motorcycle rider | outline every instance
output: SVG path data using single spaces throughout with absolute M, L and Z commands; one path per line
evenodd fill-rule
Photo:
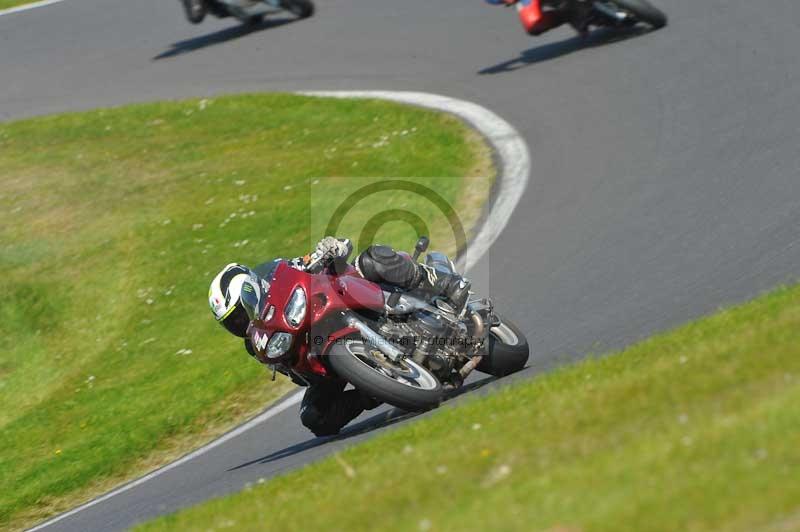
M 445 297 L 457 313 L 463 308 L 469 295 L 470 283 L 459 275 L 442 273 L 426 265 L 416 263 L 407 256 L 399 254 L 390 247 L 381 245 L 372 245 L 356 257 L 353 264 L 361 276 L 370 281 L 397 286 L 405 290 L 416 290 Z M 300 411 L 301 422 L 317 436 L 336 435 L 344 426 L 364 411 L 377 407 L 380 402 L 356 390 L 344 391 L 346 382 L 328 379 L 312 380 L 289 373 L 296 385 L 309 386 L 303 398 Z M 213 279 L 209 292 L 209 303 L 217 321 L 231 333 L 245 339 L 245 347 L 249 354 L 259 360 L 246 332 L 251 321 L 241 297 L 243 290 L 258 289 L 257 283 L 268 290 L 269 279 L 257 272 L 263 267 L 269 270 L 279 263 L 281 258 L 252 270 L 245 266 L 234 263 L 228 265 Z M 347 239 L 325 237 L 317 244 L 313 257 L 308 255 L 287 261 L 291 267 L 311 273 L 318 273 L 330 266 L 340 271 L 352 252 L 352 243 Z
M 588 13 L 591 9 L 591 3 L 587 0 L 486 0 L 489 4 L 510 6 L 519 4 L 517 7 L 520 19 L 525 29 L 529 34 L 537 36 L 562 25 L 567 22 L 582 36 L 586 36 L 588 32 Z

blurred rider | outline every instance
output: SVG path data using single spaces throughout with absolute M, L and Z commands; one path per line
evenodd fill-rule
M 373 245 L 357 256 L 353 263 L 359 274 L 369 281 L 397 286 L 405 290 L 417 290 L 444 297 L 457 312 L 463 309 L 469 295 L 470 284 L 459 275 L 442 273 L 396 252 L 388 246 Z M 302 402 L 300 413 L 302 423 L 319 437 L 337 434 L 344 426 L 364 411 L 379 406 L 378 401 L 356 390 L 345 391 L 346 382 L 328 379 L 315 380 L 289 372 L 288 376 L 297 384 L 308 387 Z M 249 354 L 259 360 L 246 332 L 251 321 L 241 299 L 243 288 L 246 284 L 259 283 L 268 287 L 267 271 L 272 270 L 282 258 L 253 269 L 235 263 L 227 265 L 213 280 L 209 292 L 209 303 L 217 321 L 231 333 L 245 339 L 245 347 Z M 325 237 L 317 245 L 313 256 L 325 259 L 314 263 L 310 255 L 285 261 L 292 267 L 310 273 L 319 273 L 329 266 L 340 269 L 352 253 L 352 243 L 347 239 Z

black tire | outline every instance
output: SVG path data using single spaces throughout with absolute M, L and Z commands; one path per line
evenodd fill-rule
M 193 24 L 200 24 L 204 19 L 207 13 L 207 7 L 205 1 L 201 0 L 180 0 L 184 9 L 187 20 Z
M 435 387 L 428 389 L 419 388 L 404 384 L 372 368 L 351 352 L 344 342 L 339 341 L 329 351 L 328 360 L 330 365 L 339 377 L 351 383 L 355 388 L 380 401 L 408 411 L 425 411 L 439 406 L 443 398 L 443 388 L 436 378 L 428 372 L 428 376 L 435 382 Z
M 283 8 L 298 17 L 303 19 L 311 17 L 314 13 L 315 7 L 311 0 L 282 0 L 281 4 Z
M 207 5 L 208 11 L 216 17 L 221 18 L 227 18 L 232 16 L 225 5 L 218 2 L 213 2 L 208 4 Z
M 613 3 L 624 10 L 629 12 L 641 21 L 656 29 L 666 26 L 668 21 L 666 14 L 646 0 L 612 0 Z
M 246 26 L 251 27 L 255 27 L 261 25 L 265 19 L 265 15 L 255 15 L 247 18 L 244 22 Z
M 482 372 L 498 377 L 502 377 L 521 370 L 525 367 L 529 356 L 529 347 L 526 337 L 518 327 L 508 320 L 501 318 L 501 326 L 490 329 L 488 354 L 484 356 L 476 369 Z

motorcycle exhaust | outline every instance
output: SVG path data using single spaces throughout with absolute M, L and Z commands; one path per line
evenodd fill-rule
M 394 362 L 398 362 L 405 356 L 403 352 L 397 348 L 382 336 L 369 327 L 368 325 L 354 316 L 351 315 L 346 318 L 347 325 L 358 330 L 366 341 L 385 355 Z
M 484 321 L 481 315 L 477 312 L 472 311 L 471 317 L 475 329 L 474 332 L 474 336 L 482 338 L 486 335 L 486 329 Z
M 474 356 L 463 366 L 459 372 L 460 378 L 464 379 L 478 366 L 484 356 L 480 355 Z

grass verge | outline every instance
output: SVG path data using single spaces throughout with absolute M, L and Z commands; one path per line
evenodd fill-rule
M 449 530 L 642 531 L 707 530 L 776 531 L 800 529 L 800 292 L 800 287 L 780 289 L 755 301 L 663 334 L 612 356 L 589 360 L 501 390 L 458 407 L 444 409 L 421 421 L 390 432 L 340 454 L 237 495 L 219 499 L 140 527 L 141 531 L 178 530 L 286 530 L 296 528 L 299 519 L 307 530 Z
M 0 0 L 0 11 L 36 2 L 41 0 Z
M 397 175 L 436 191 L 474 222 L 491 180 L 467 180 L 462 177 L 488 170 L 486 147 L 458 120 L 430 111 L 385 102 L 334 100 L 286 95 L 245 95 L 208 100 L 147 104 L 0 124 L 0 267 L 5 275 L 0 297 L 0 527 L 20 528 L 70 507 L 205 442 L 265 406 L 288 389 L 286 381 L 268 382 L 263 369 L 245 355 L 240 343 L 214 324 L 205 300 L 209 281 L 222 266 L 233 261 L 253 264 L 272 257 L 304 254 L 321 234 L 315 232 L 336 205 L 366 181 Z M 438 229 L 440 246 L 452 247 L 426 198 L 388 191 L 362 203 L 342 221 L 340 235 L 357 232 L 361 212 L 379 216 L 381 208 L 400 203 Z M 408 249 L 416 236 L 407 225 L 389 219 L 377 232 L 376 238 Z

